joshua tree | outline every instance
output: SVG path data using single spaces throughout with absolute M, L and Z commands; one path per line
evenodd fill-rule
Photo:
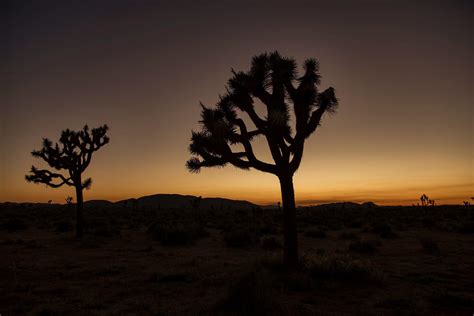
M 41 150 L 36 150 L 31 153 L 34 157 L 41 158 L 48 163 L 48 165 L 56 170 L 66 170 L 67 174 L 56 173 L 45 169 L 39 169 L 34 166 L 31 167 L 30 174 L 25 176 L 27 182 L 42 183 L 53 188 L 57 188 L 65 185 L 74 186 L 76 191 L 76 236 L 82 239 L 83 231 L 83 188 L 89 189 L 92 182 L 91 177 L 82 181 L 82 174 L 89 165 L 91 161 L 93 153 L 108 143 L 109 139 L 106 135 L 108 128 L 106 125 L 90 130 L 86 124 L 82 130 L 77 132 L 67 129 L 62 132 L 59 142 L 54 145 L 49 139 L 43 137 L 43 146 Z
M 200 197 L 195 197 L 190 200 L 190 203 L 193 209 L 198 210 L 200 206 L 202 200 L 202 196 L 198 196 Z
M 69 196 L 66 198 L 65 197 L 66 204 L 67 202 L 68 207 L 70 207 L 73 201 L 73 197 Z
M 283 57 L 277 52 L 253 56 L 250 72 L 236 72 L 232 70 L 233 75 L 228 82 L 226 95 L 220 97 L 215 109 L 208 108 L 201 104 L 202 108 L 201 118 L 202 132 L 193 132 L 189 149 L 193 157 L 187 161 L 187 168 L 192 172 L 199 172 L 202 167 L 222 167 L 229 164 L 242 169 L 253 168 L 263 172 L 274 174 L 279 178 L 284 212 L 284 261 L 287 266 L 295 266 L 298 262 L 298 251 L 295 198 L 293 184 L 293 175 L 300 165 L 302 159 L 305 141 L 318 127 L 324 114 L 334 112 L 338 103 L 332 87 L 320 92 L 317 87 L 320 83 L 319 64 L 315 59 L 307 59 L 304 64 L 304 74 L 298 78 L 295 59 Z M 252 140 L 259 136 L 264 136 L 275 164 L 263 162 L 255 156 L 252 146 Z M 255 101 L 262 102 L 266 109 L 266 117 L 260 117 L 255 108 Z M 290 125 L 290 112 L 294 114 L 294 129 Z M 242 117 L 244 113 L 253 126 L 248 126 Z
M 426 194 L 422 194 L 420 197 L 420 200 L 422 204 L 422 206 L 427 206 L 428 204 L 429 198 Z

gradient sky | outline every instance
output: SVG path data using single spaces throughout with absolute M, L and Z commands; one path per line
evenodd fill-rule
M 423 192 L 440 203 L 460 203 L 474 195 L 473 148 L 473 64 L 472 29 L 473 7 L 471 1 L 288 1 L 284 2 L 250 1 L 118 1 L 12 1 L 8 9 L 3 11 L 1 33 L 2 56 L 0 136 L 0 201 L 53 201 L 62 203 L 67 195 L 74 195 L 73 188 L 54 189 L 28 183 L 23 179 L 32 164 L 43 167 L 43 162 L 30 156 L 31 150 L 40 148 L 42 136 L 56 141 L 63 128 L 79 129 L 86 123 L 93 127 L 105 123 L 109 124 L 111 143 L 96 153 L 85 175 L 93 178 L 92 189 L 85 192 L 85 199 L 103 199 L 116 200 L 158 193 L 175 193 L 245 199 L 258 203 L 274 203 L 280 199 L 278 178 L 258 171 L 244 171 L 233 168 L 207 169 L 196 175 L 185 170 L 191 129 L 199 129 L 199 101 L 212 106 L 223 92 L 231 69 L 248 70 L 252 55 L 277 49 L 284 55 L 294 57 L 300 66 L 305 58 L 316 57 L 321 63 L 322 89 L 333 85 L 340 101 L 338 114 L 324 117 L 324 123 L 307 142 L 302 164 L 294 179 L 297 201 L 302 204 L 336 201 L 372 201 L 382 204 L 412 204 Z M 255 146 L 262 159 L 271 160 L 268 151 L 259 140 Z

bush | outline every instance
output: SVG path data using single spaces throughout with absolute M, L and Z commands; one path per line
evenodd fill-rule
M 273 250 L 280 249 L 282 248 L 282 244 L 280 240 L 277 237 L 273 236 L 266 236 L 261 239 L 261 245 L 262 249 L 269 250 Z
M 438 245 L 433 239 L 428 237 L 424 237 L 419 240 L 421 246 L 423 251 L 426 253 L 431 254 L 439 254 L 439 249 Z
M 365 240 L 361 241 L 359 240 L 354 242 L 350 243 L 348 247 L 349 251 L 364 254 L 372 254 L 376 252 L 377 248 L 376 243 L 373 241 L 369 241 Z
M 355 240 L 359 239 L 359 238 L 356 233 L 352 232 L 342 232 L 338 237 L 339 239 L 344 240 Z
M 336 254 L 334 255 L 323 255 L 307 257 L 303 258 L 303 263 L 310 275 L 312 277 L 323 280 L 331 280 L 349 282 L 361 282 L 376 281 L 380 280 L 382 275 L 381 271 L 376 268 L 368 261 L 363 261 L 352 257 L 346 254 L 342 255 Z
M 105 218 L 93 218 L 85 223 L 84 227 L 87 233 L 93 235 L 97 237 L 115 237 L 121 235 L 121 231 L 119 225 L 113 223 L 109 220 Z
M 208 232 L 204 230 L 202 226 L 195 224 L 167 224 L 169 225 L 159 224 L 155 223 L 150 226 L 148 230 L 149 235 L 153 240 L 158 241 L 163 245 L 168 246 L 174 246 L 191 245 L 197 240 L 204 237 L 208 236 Z
M 10 218 L 12 219 L 8 219 L 3 223 L 2 228 L 7 231 L 10 232 L 15 232 L 25 230 L 27 227 L 25 221 L 20 218 Z
M 312 238 L 324 238 L 327 236 L 325 231 L 322 230 L 317 228 L 310 228 L 304 232 L 304 236 Z
M 227 246 L 232 247 L 238 248 L 242 248 L 249 247 L 254 245 L 258 242 L 258 238 L 255 233 L 251 231 L 247 228 L 239 227 L 235 227 L 224 233 L 224 240 Z
M 60 233 L 72 231 L 74 228 L 74 226 L 71 222 L 67 221 L 59 221 L 54 224 L 55 228 L 55 231 Z
M 474 222 L 466 222 L 462 224 L 461 224 L 458 230 L 458 232 L 468 234 L 473 234 L 474 232 Z
M 390 225 L 386 223 L 373 223 L 370 230 L 371 232 L 379 235 L 380 237 L 385 238 L 391 238 L 396 236 L 393 231 Z
M 435 306 L 452 310 L 455 309 L 460 309 L 460 308 L 468 310 L 471 312 L 474 308 L 474 301 L 472 298 L 465 296 L 461 294 L 449 293 L 441 292 L 439 293 L 435 293 L 430 296 L 429 301 Z
M 283 310 L 279 302 L 275 299 L 274 290 L 272 286 L 274 281 L 271 275 L 266 270 L 256 266 L 250 271 L 244 274 L 229 287 L 228 293 L 226 298 L 216 305 L 214 314 L 221 315 L 283 315 Z

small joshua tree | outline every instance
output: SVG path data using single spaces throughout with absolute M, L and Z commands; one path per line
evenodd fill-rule
M 299 78 L 297 74 L 297 66 L 295 60 L 281 56 L 277 51 L 270 54 L 263 54 L 253 57 L 250 72 L 234 72 L 227 85 L 227 93 L 221 97 L 215 109 L 208 108 L 201 104 L 202 108 L 201 118 L 202 131 L 192 133 L 190 151 L 194 156 L 187 163 L 187 168 L 193 172 L 198 172 L 204 167 L 222 167 L 229 164 L 242 169 L 254 168 L 260 171 L 276 175 L 279 179 L 282 197 L 284 217 L 284 261 L 287 266 L 295 266 L 298 262 L 298 251 L 295 198 L 293 184 L 293 175 L 299 167 L 302 159 L 305 141 L 318 127 L 324 114 L 334 112 L 338 103 L 333 88 L 329 88 L 322 92 L 317 89 L 320 83 L 319 64 L 315 59 L 307 59 L 304 64 L 304 74 Z M 261 161 L 255 156 L 251 141 L 257 136 L 264 136 L 275 164 Z M 265 118 L 258 115 L 254 105 L 256 100 L 264 104 L 266 111 Z M 251 121 L 254 128 L 250 128 L 244 121 L 242 113 Z M 294 129 L 290 125 L 290 110 L 294 115 Z
M 422 206 L 427 206 L 428 204 L 429 198 L 426 194 L 422 194 L 420 197 L 420 200 L 422 204 Z
M 73 201 L 73 197 L 69 196 L 65 199 L 65 200 L 68 206 L 69 207 L 70 207 Z
M 65 185 L 74 186 L 76 191 L 76 236 L 81 239 L 83 235 L 83 188 L 89 189 L 92 182 L 91 177 L 82 181 L 82 175 L 91 162 L 93 153 L 108 143 L 110 139 L 105 135 L 108 130 L 107 124 L 89 131 L 87 124 L 82 130 L 77 132 L 67 129 L 62 132 L 59 142 L 54 145 L 49 139 L 43 138 L 43 146 L 41 150 L 35 150 L 31 153 L 34 157 L 42 159 L 47 162 L 49 166 L 59 171 L 63 170 L 68 171 L 66 175 L 48 170 L 44 169 L 39 169 L 34 166 L 31 167 L 30 174 L 24 177 L 28 182 L 41 183 L 53 188 L 57 188 Z
M 202 200 L 202 196 L 198 196 L 200 197 L 195 197 L 190 200 L 190 203 L 193 209 L 198 210 L 200 206 Z

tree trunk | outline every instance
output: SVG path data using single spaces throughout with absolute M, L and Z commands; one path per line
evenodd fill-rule
M 284 230 L 284 264 L 288 267 L 293 267 L 297 266 L 298 262 L 298 242 L 296 224 L 296 211 L 294 191 L 293 185 L 292 176 L 280 176 L 279 178 L 280 182 L 283 206 Z
M 82 239 L 83 235 L 83 190 L 82 185 L 80 186 L 76 186 L 76 202 L 77 200 L 76 207 L 76 236 L 78 239 Z

